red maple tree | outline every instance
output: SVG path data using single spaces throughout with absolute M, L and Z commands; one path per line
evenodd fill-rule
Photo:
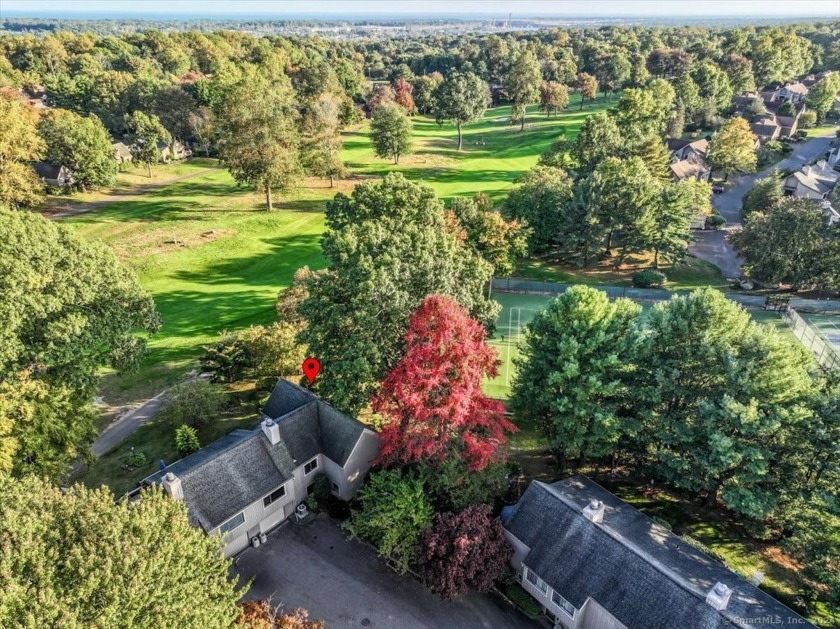
M 407 114 L 414 114 L 416 109 L 412 94 L 413 92 L 413 87 L 409 82 L 402 78 L 398 78 L 395 83 L 395 101 L 406 110 Z
M 372 401 L 373 410 L 383 416 L 386 422 L 380 433 L 381 450 L 378 462 L 387 466 L 397 463 L 410 463 L 428 460 L 434 464 L 455 453 L 471 471 L 479 471 L 498 458 L 500 448 L 506 441 L 506 434 L 517 429 L 503 417 L 504 408 L 502 404 L 485 396 L 482 390 L 482 379 L 497 375 L 498 362 L 496 351 L 485 342 L 485 331 L 479 323 L 470 318 L 466 310 L 449 298 L 441 295 L 428 296 L 411 317 L 405 339 L 406 348 L 402 361 L 387 374 L 378 394 Z

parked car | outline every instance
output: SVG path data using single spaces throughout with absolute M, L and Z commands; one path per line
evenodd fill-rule
M 719 183 L 712 185 L 712 192 L 716 194 L 724 193 L 725 189 L 725 188 L 723 184 Z

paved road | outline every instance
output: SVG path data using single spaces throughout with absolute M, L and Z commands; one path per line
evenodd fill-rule
M 726 229 L 721 231 L 699 231 L 694 233 L 698 240 L 689 249 L 694 256 L 717 265 L 722 271 L 726 278 L 738 278 L 741 274 L 742 261 L 737 255 L 728 240 L 728 232 L 741 228 L 740 210 L 742 197 L 753 185 L 756 179 L 766 177 L 774 168 L 795 170 L 825 154 L 834 136 L 829 135 L 812 139 L 806 142 L 793 144 L 794 151 L 788 158 L 755 174 L 742 176 L 732 188 L 713 197 L 713 206 L 727 221 Z
M 166 391 L 163 391 L 147 401 L 139 407 L 122 414 L 104 428 L 90 449 L 93 454 L 98 458 L 115 448 L 142 425 L 151 419 L 157 414 L 164 399 Z
M 202 176 L 221 168 L 220 166 L 216 166 L 173 178 L 143 185 L 122 191 L 97 201 L 77 205 L 65 211 L 54 213 L 47 216 L 51 219 L 59 219 L 86 213 L 101 207 L 109 205 L 121 201 L 138 198 L 147 193 L 155 190 L 167 185 Z
M 327 627 L 369 627 L 373 629 L 547 629 L 551 625 L 546 621 L 529 619 L 496 595 L 471 594 L 455 601 L 443 601 L 410 576 L 401 576 L 390 570 L 372 548 L 355 541 L 348 541 L 335 523 L 322 515 L 302 526 L 289 522 L 268 536 L 268 542 L 257 549 L 248 548 L 236 560 L 235 571 L 243 580 L 254 579 L 245 599 L 271 599 L 272 603 L 287 608 L 302 607 L 310 611 L 310 617 L 325 620 Z

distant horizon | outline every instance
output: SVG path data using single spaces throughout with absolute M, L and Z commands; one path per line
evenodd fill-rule
M 749 18 L 772 19 L 840 19 L 840 4 L 835 0 L 813 0 L 808 3 L 792 3 L 786 0 L 740 0 L 736 3 L 725 0 L 707 0 L 703 3 L 675 0 L 666 3 L 653 0 L 590 0 L 584 3 L 574 0 L 514 0 L 506 2 L 499 0 L 322 0 L 314 10 L 309 3 L 285 0 L 240 0 L 236 2 L 211 0 L 4 0 L 0 4 L 0 18 L 91 19 L 139 19 L 154 20 L 187 19 L 253 19 L 276 20 L 324 19 L 341 20 L 390 19 L 502 19 L 512 15 L 513 19 L 566 19 L 575 20 L 598 19 L 702 19 L 711 20 Z

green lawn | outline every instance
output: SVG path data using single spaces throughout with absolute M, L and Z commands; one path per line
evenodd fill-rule
M 278 198 L 273 214 L 264 211 L 262 196 L 236 184 L 225 170 L 215 171 L 116 202 L 88 213 L 62 219 L 88 238 L 105 241 L 137 273 L 143 286 L 152 293 L 165 322 L 162 330 L 149 341 L 149 351 L 138 373 L 131 375 L 104 374 L 102 389 L 105 404 L 102 421 L 106 421 L 118 407 L 148 398 L 175 381 L 194 366 L 202 346 L 213 340 L 221 329 L 236 329 L 273 320 L 276 292 L 289 285 L 295 270 L 302 266 L 324 267 L 318 240 L 324 229 L 324 204 L 339 191 L 347 192 L 360 180 L 374 178 L 394 170 L 431 185 L 442 198 L 486 192 L 499 201 L 522 173 L 528 170 L 563 129 L 573 138 L 586 116 L 605 107 L 600 104 L 577 112 L 574 99 L 571 111 L 549 120 L 531 110 L 525 132 L 501 120 L 510 115 L 509 107 L 490 109 L 482 120 L 465 128 L 465 150 L 458 152 L 454 126 L 440 126 L 425 116 L 411 119 L 416 132 L 415 153 L 404 157 L 398 167 L 373 155 L 366 122 L 346 134 L 344 156 L 352 176 L 332 189 L 322 180 L 308 180 L 290 194 Z M 215 164 L 212 160 L 199 159 L 155 168 L 153 182 L 201 171 Z M 120 175 L 116 189 L 122 193 L 145 180 L 133 170 Z M 102 193 L 71 197 L 72 203 L 101 199 Z

